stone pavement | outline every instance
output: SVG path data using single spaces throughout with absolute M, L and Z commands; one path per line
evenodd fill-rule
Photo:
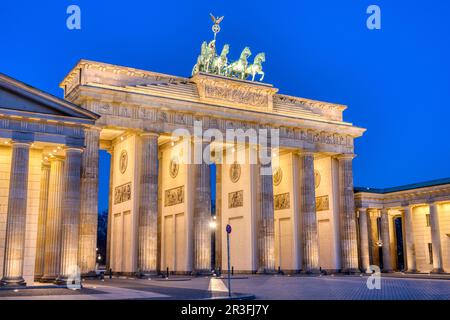
M 281 300 L 397 300 L 450 300 L 450 281 L 435 279 L 418 279 L 386 277 L 381 278 L 381 289 L 369 290 L 366 284 L 367 276 L 271 276 L 253 275 L 246 277 L 241 277 L 232 280 L 232 292 L 255 295 L 256 299 Z M 17 292 L 10 290 L 0 290 L 0 299 L 53 299 L 90 300 L 113 299 L 172 299 L 180 300 L 193 299 L 197 300 L 221 297 L 226 297 L 226 292 L 210 292 L 210 277 L 199 277 L 190 279 L 173 277 L 169 280 L 157 279 L 145 280 L 141 279 L 123 278 L 84 281 L 84 288 L 78 292 L 67 289 L 21 289 Z

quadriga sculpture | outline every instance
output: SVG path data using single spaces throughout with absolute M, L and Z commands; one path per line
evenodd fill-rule
M 241 54 L 239 59 L 228 66 L 226 68 L 226 74 L 227 76 L 231 76 L 239 78 L 243 80 L 246 78 L 246 69 L 248 65 L 248 61 L 247 60 L 248 58 L 251 54 L 249 47 L 245 47 Z

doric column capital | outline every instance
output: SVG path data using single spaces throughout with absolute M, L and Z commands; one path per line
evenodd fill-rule
M 41 164 L 41 168 L 43 169 L 46 168 L 50 168 L 50 163 L 48 159 L 46 160 L 42 160 Z
M 410 204 L 403 204 L 401 210 L 404 214 L 409 214 L 411 213 L 413 208 L 414 208 L 414 205 Z
M 84 152 L 84 148 L 78 147 L 69 147 L 65 149 L 66 155 L 66 156 L 70 153 L 82 153 Z
M 368 208 L 364 207 L 360 207 L 356 209 L 356 210 L 358 217 L 363 214 L 367 214 L 368 212 Z
M 298 155 L 301 156 L 314 156 L 315 152 L 311 150 L 299 149 L 294 151 L 293 152 L 293 153 Z
M 138 134 L 140 135 L 138 136 L 145 137 L 154 137 L 158 138 L 160 135 L 159 133 L 151 132 L 143 132 Z
M 343 160 L 353 160 L 356 156 L 356 154 L 338 154 L 340 155 L 336 155 L 335 158 L 340 161 Z
M 23 148 L 30 148 L 32 144 L 32 142 L 30 141 L 13 140 L 12 140 L 11 143 L 12 146 L 18 148 L 22 147 Z
M 54 155 L 50 157 L 49 156 L 48 160 L 50 163 L 55 161 L 59 161 L 63 162 L 65 159 L 65 157 L 64 156 Z

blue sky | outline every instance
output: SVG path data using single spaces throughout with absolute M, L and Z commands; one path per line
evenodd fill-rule
M 230 58 L 236 58 L 244 46 L 250 46 L 253 52 L 265 51 L 265 82 L 272 83 L 282 93 L 345 104 L 349 106 L 344 115 L 347 121 L 368 129 L 364 136 L 356 141 L 356 152 L 358 156 L 354 161 L 354 178 L 356 186 L 386 187 L 446 177 L 450 177 L 450 106 L 450 22 L 450 1 L 356 0 L 236 1 L 117 1 L 59 0 L 55 1 L 4 1 L 0 4 L 0 71 L 58 96 L 63 96 L 58 84 L 74 64 L 81 58 L 96 60 L 182 76 L 189 76 L 202 41 L 211 39 L 209 12 L 225 16 L 218 39 L 218 47 L 228 42 L 231 47 Z M 70 31 L 66 27 L 66 8 L 73 3 L 79 5 L 82 13 L 81 30 Z M 381 7 L 382 30 L 369 30 L 366 26 L 366 9 L 371 3 Z M 101 165 L 101 209 L 107 206 L 107 176 L 110 169 Z M 102 154 L 102 165 L 107 160 Z

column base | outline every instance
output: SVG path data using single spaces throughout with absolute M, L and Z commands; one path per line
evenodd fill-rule
M 212 275 L 212 271 L 210 270 L 195 270 L 190 273 L 194 276 L 208 276 Z
M 320 274 L 322 273 L 320 269 L 305 269 L 301 271 L 301 274 L 311 275 L 315 275 Z
M 70 283 L 68 283 L 69 278 L 66 276 L 60 276 L 53 282 L 57 285 L 64 286 L 70 287 L 69 286 L 82 288 L 81 279 L 79 279 L 79 283 L 75 282 L 77 281 L 73 281 Z
M 359 269 L 355 268 L 348 268 L 344 269 L 341 269 L 340 273 L 349 274 L 349 275 L 352 274 L 359 274 L 362 272 Z
M 54 282 L 57 285 L 67 285 L 67 282 L 68 278 L 67 277 L 59 276 L 61 277 L 56 278 Z
M 146 279 L 158 277 L 158 273 L 156 270 L 154 271 L 140 272 L 136 273 L 136 277 L 142 279 Z
M 372 271 L 368 268 L 362 268 L 359 270 L 361 274 L 365 274 L 368 275 L 372 274 Z
M 89 279 L 94 279 L 98 277 L 96 272 L 94 271 L 88 271 L 90 272 L 83 273 L 81 274 L 81 278 L 86 279 L 86 278 Z
M 0 286 L 3 287 L 21 287 L 26 286 L 26 283 L 23 277 L 15 277 L 13 278 L 3 278 L 0 282 Z
M 43 276 L 44 275 L 35 275 L 34 278 L 35 283 L 36 282 L 40 282 L 40 281 Z
M 51 283 L 55 282 L 55 281 L 57 278 L 57 276 L 49 275 L 45 275 L 41 277 L 39 281 L 42 283 Z
M 277 270 L 273 269 L 267 269 L 262 267 L 257 270 L 256 274 L 277 274 Z
M 443 268 L 435 268 L 429 273 L 434 274 L 441 274 L 445 273 Z
M 418 273 L 418 270 L 416 269 L 410 269 L 402 271 L 407 274 L 411 274 Z

